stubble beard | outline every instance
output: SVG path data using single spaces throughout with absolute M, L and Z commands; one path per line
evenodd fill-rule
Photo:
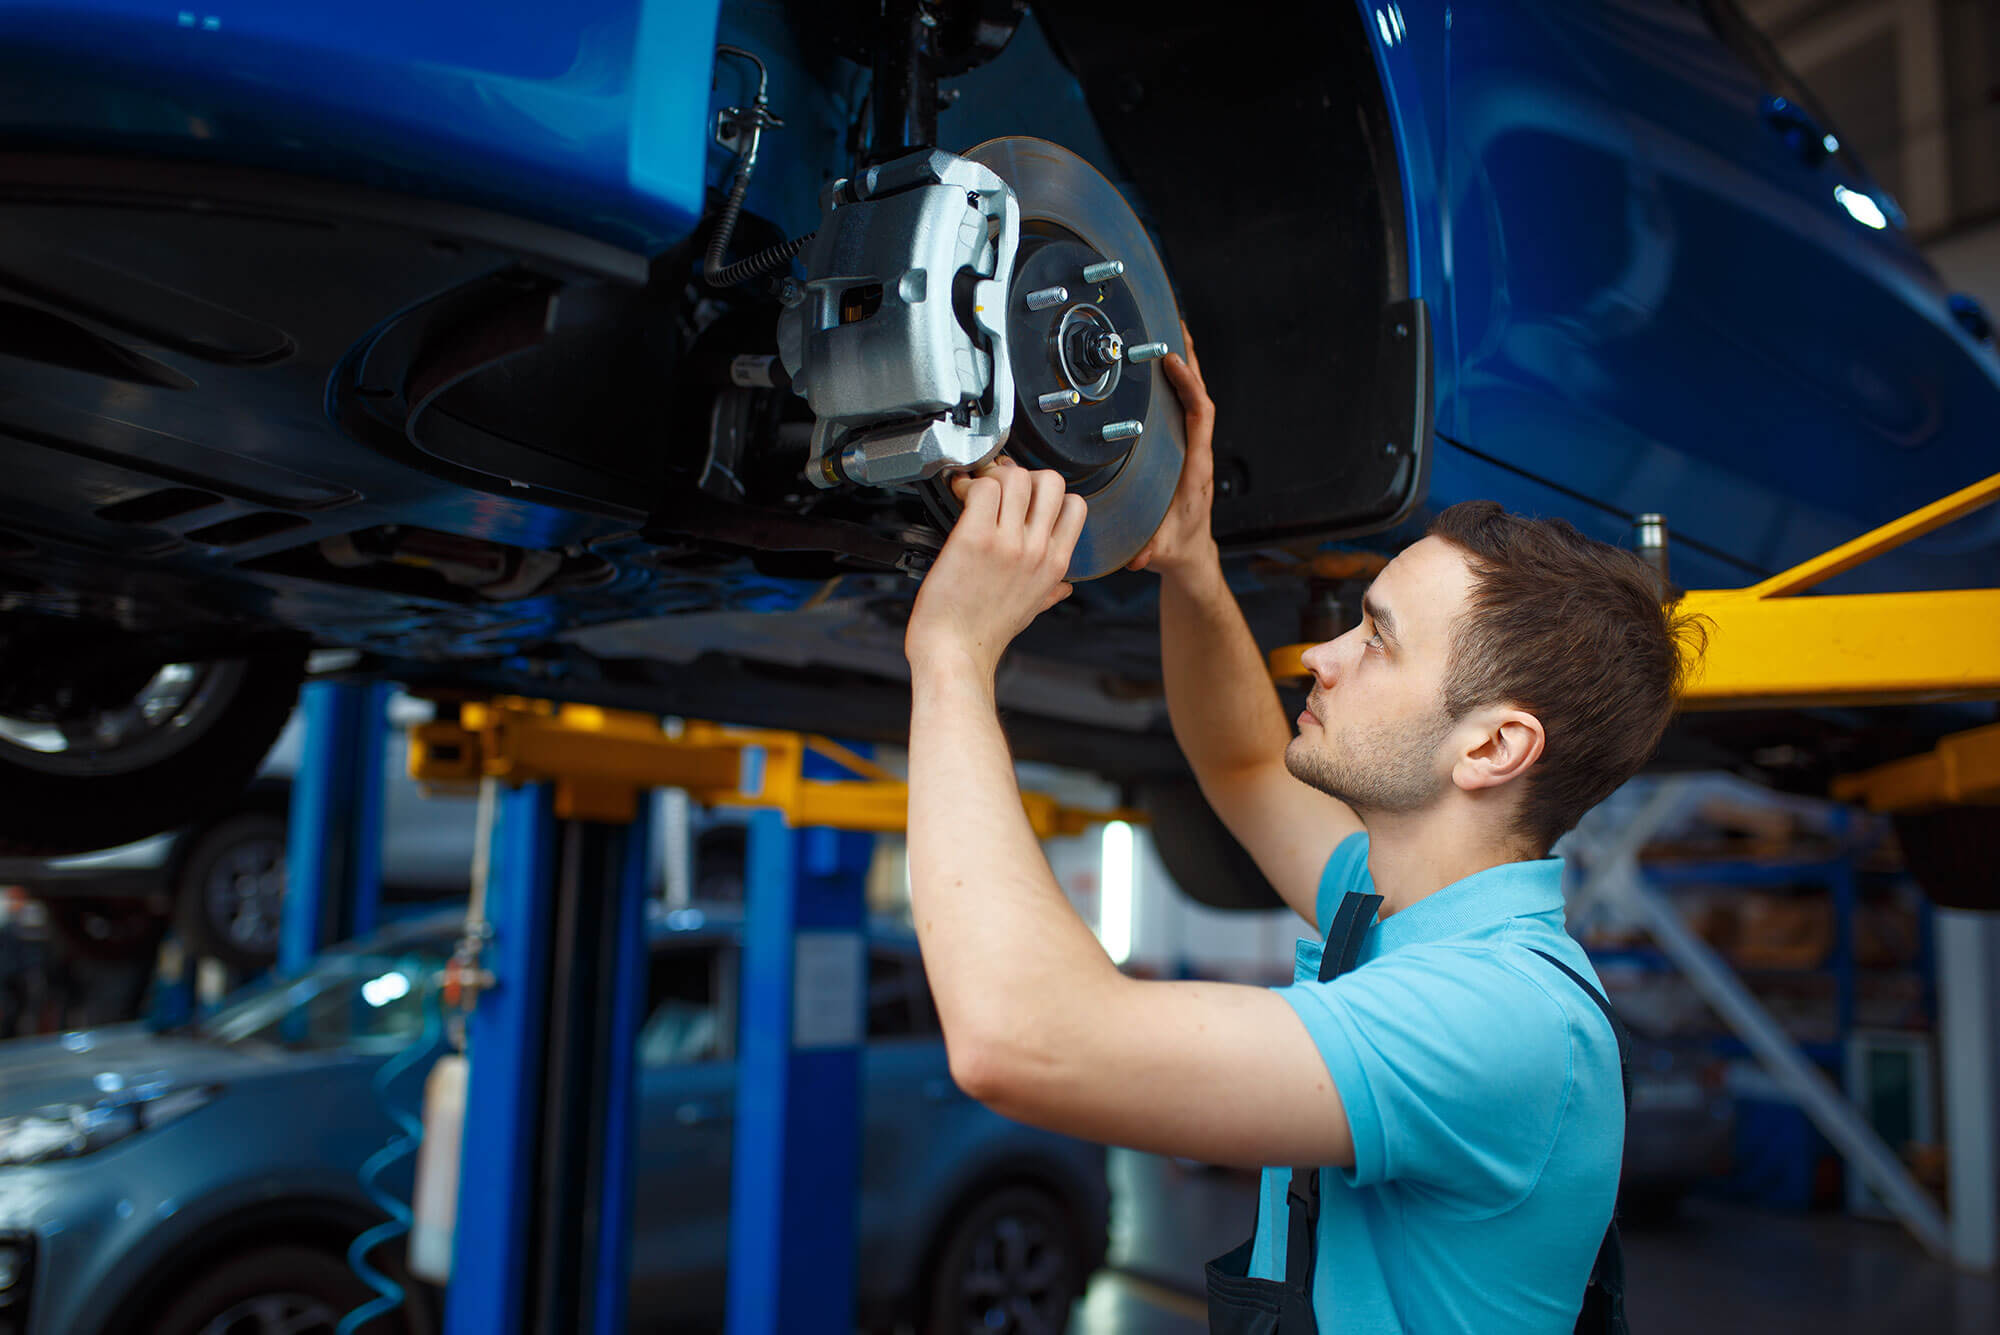
M 1434 802 L 1448 783 L 1436 770 L 1436 753 L 1454 724 L 1441 710 L 1427 719 L 1402 722 L 1362 734 L 1349 730 L 1336 738 L 1322 727 L 1318 745 L 1307 731 L 1287 745 L 1285 766 L 1296 779 L 1349 805 L 1358 815 L 1397 815 L 1420 811 Z

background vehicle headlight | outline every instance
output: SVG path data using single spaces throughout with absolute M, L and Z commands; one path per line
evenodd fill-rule
M 88 1106 L 72 1103 L 54 1105 L 21 1115 L 0 1119 L 0 1166 L 20 1165 L 81 1156 L 114 1144 L 143 1129 L 165 1124 L 204 1105 L 219 1091 L 213 1086 L 178 1089 L 148 1089 Z

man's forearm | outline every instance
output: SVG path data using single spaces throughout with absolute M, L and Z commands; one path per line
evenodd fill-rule
M 1163 672 L 1169 713 L 1175 737 L 1199 779 L 1204 781 L 1256 765 L 1271 763 L 1283 754 L 1292 734 L 1262 655 L 1217 562 L 1212 560 L 1163 576 L 1160 598 Z
M 966 666 L 926 664 L 912 673 L 908 843 L 912 911 L 955 1071 L 1034 1064 L 1046 1045 L 1048 1026 L 1089 1011 L 1081 999 L 1091 987 L 1117 979 L 1116 970 L 1060 890 L 1024 812 L 1008 749 L 997 718 L 990 675 Z

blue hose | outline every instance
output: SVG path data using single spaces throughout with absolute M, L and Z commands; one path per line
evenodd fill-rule
M 441 1006 L 434 989 L 425 988 L 428 994 L 419 994 L 424 1024 L 417 1038 L 378 1068 L 371 1082 L 377 1100 L 400 1131 L 364 1162 L 359 1174 L 365 1193 L 390 1218 L 356 1236 L 346 1252 L 349 1265 L 378 1295 L 341 1318 L 335 1335 L 353 1335 L 366 1323 L 403 1305 L 407 1296 L 403 1288 L 364 1259 L 375 1247 L 409 1232 L 413 1217 L 409 1206 L 380 1186 L 376 1180 L 390 1165 L 415 1152 L 423 1136 L 422 1120 L 390 1100 L 388 1089 L 392 1082 L 423 1061 L 442 1036 Z M 420 978 L 428 971 L 414 960 L 405 966 L 409 975 Z

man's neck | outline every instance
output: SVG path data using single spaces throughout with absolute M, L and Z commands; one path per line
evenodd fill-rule
M 1363 817 L 1369 836 L 1368 868 L 1376 891 L 1384 897 L 1379 916 L 1382 920 L 1477 872 L 1532 856 L 1521 849 L 1516 839 L 1494 840 L 1489 828 L 1471 828 L 1453 812 L 1433 811 L 1394 816 L 1375 813 Z

